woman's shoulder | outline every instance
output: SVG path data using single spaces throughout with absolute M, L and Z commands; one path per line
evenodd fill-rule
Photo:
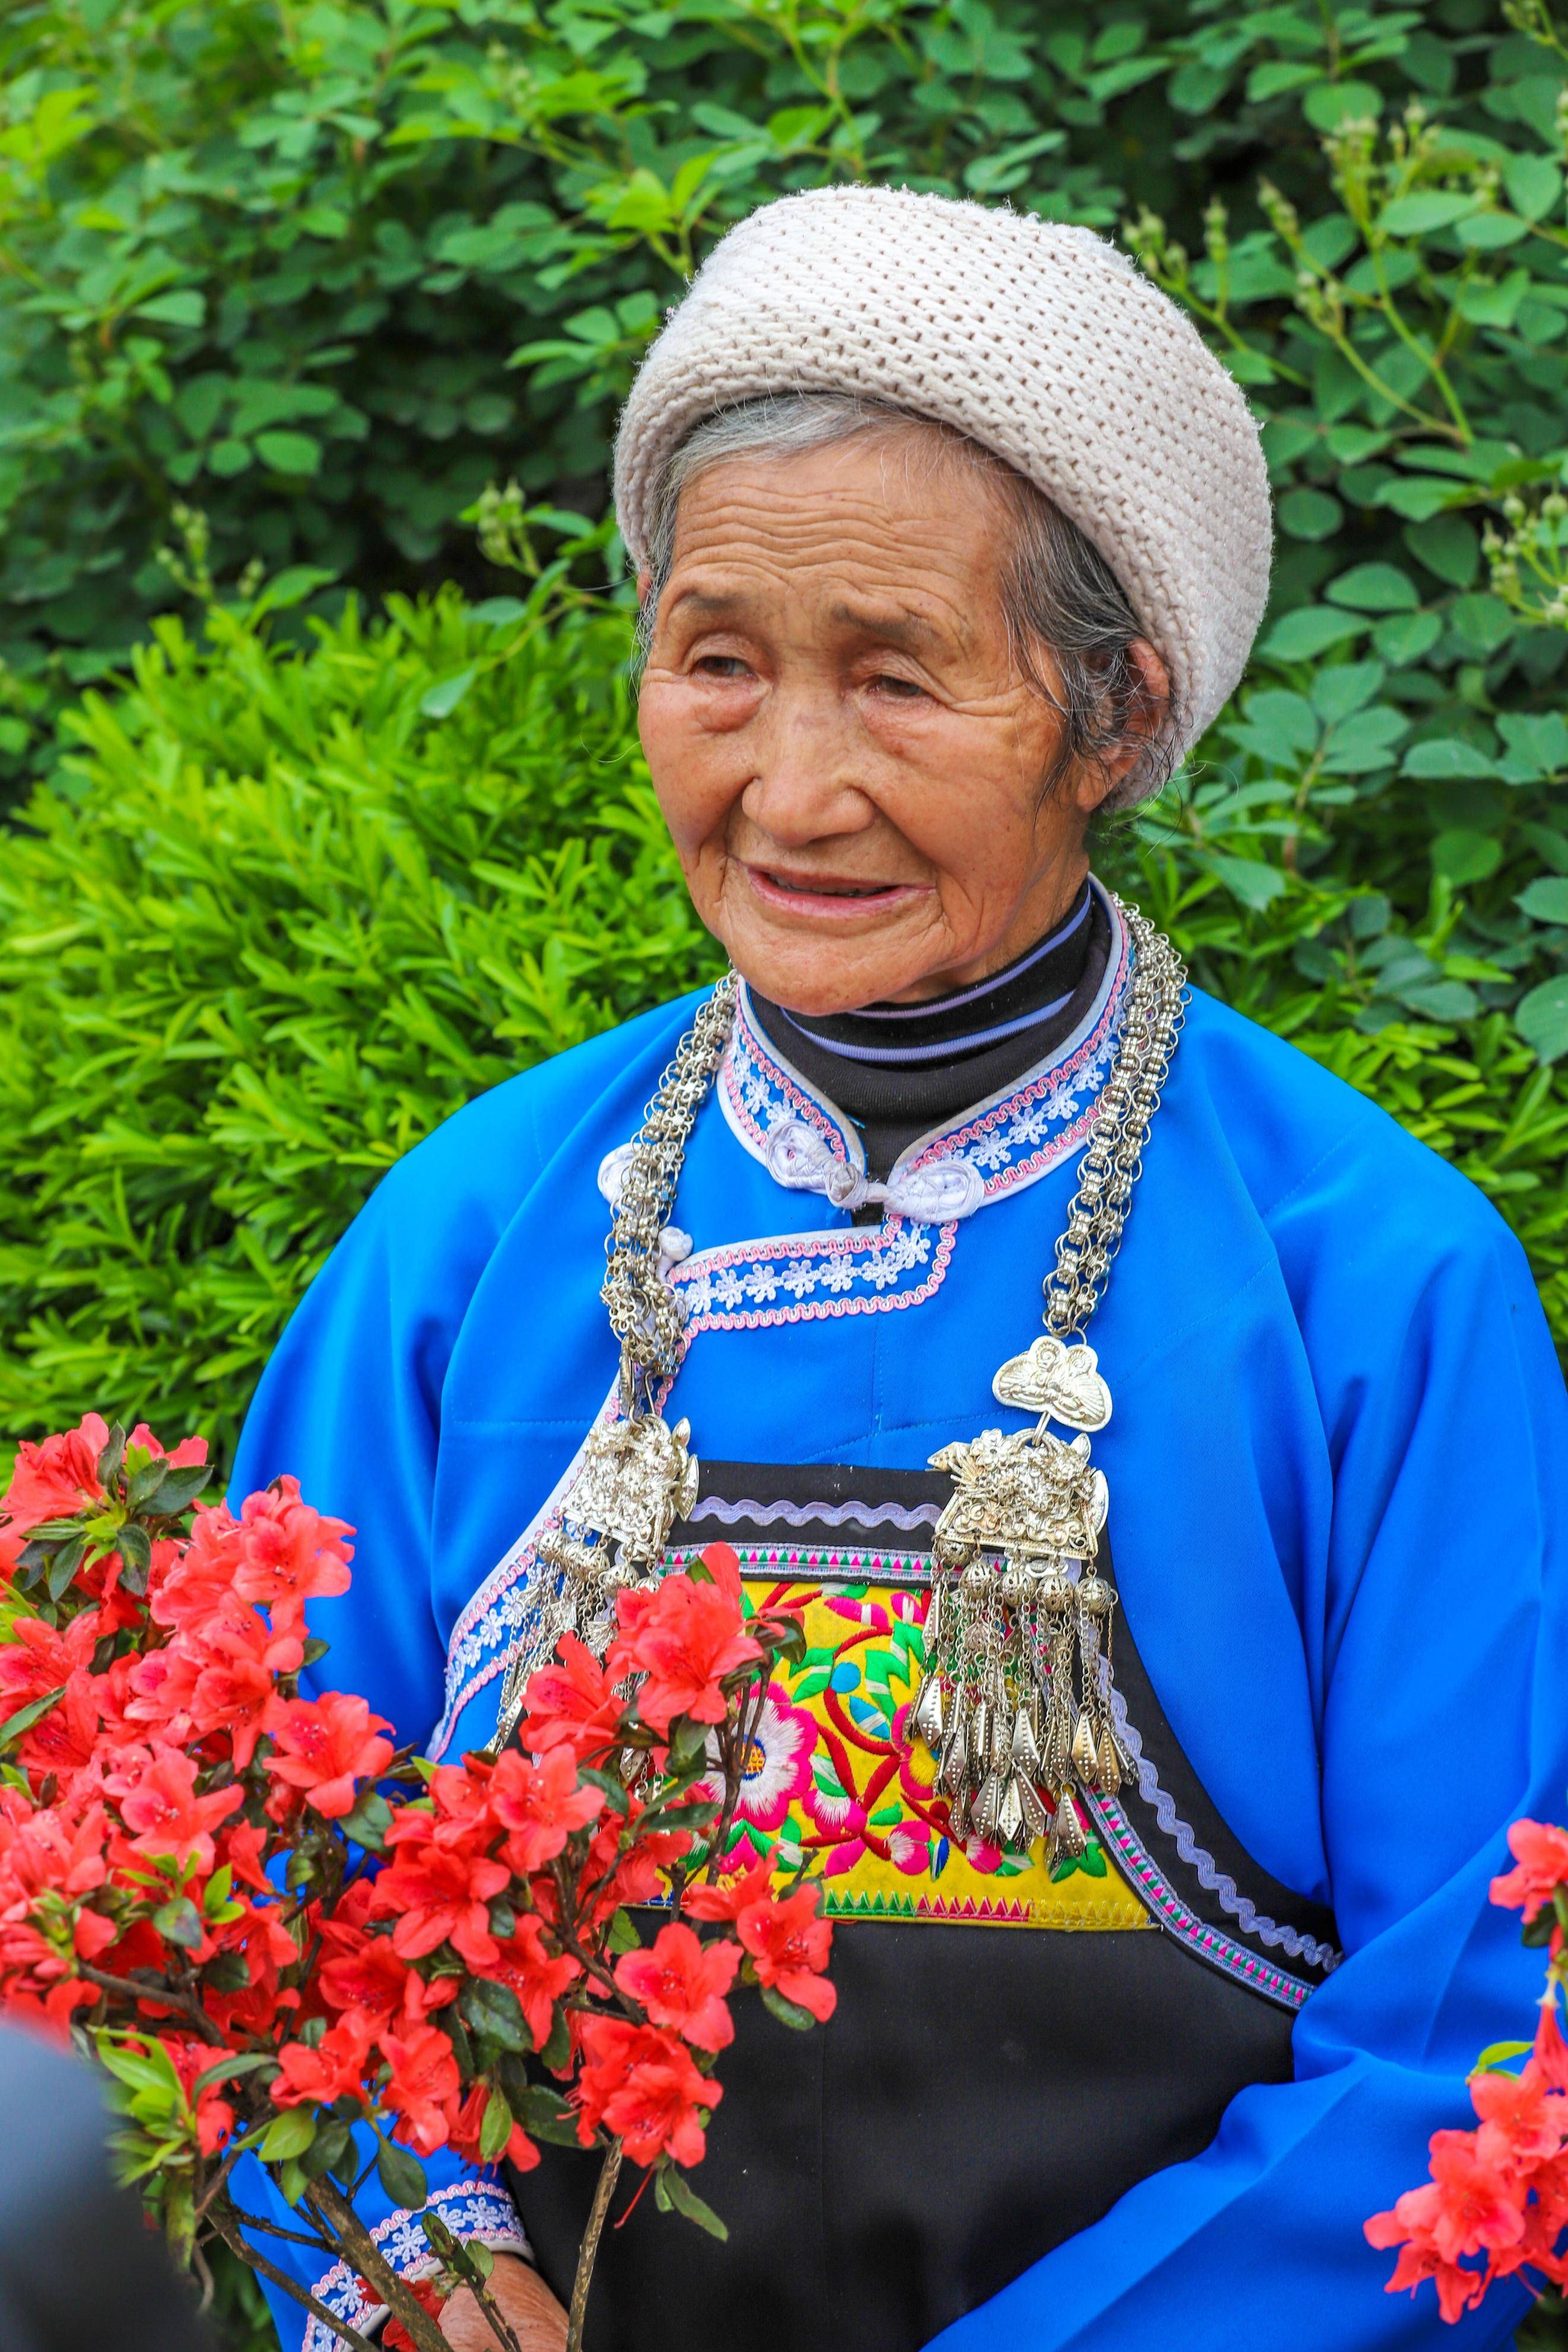
M 1264 1223 L 1278 1235 L 1286 1226 L 1331 1228 L 1355 1255 L 1400 1249 L 1411 1265 L 1479 1254 L 1524 1264 L 1512 1233 L 1477 1185 L 1363 1092 L 1293 1045 L 1195 988 L 1171 1085 L 1186 1095 L 1186 1114 L 1213 1124 Z
M 705 989 L 653 1008 L 517 1073 L 453 1113 L 392 1167 L 373 1197 L 383 1212 L 422 1223 L 430 1212 L 446 1225 L 467 1215 L 500 1228 L 553 1160 L 574 1147 L 597 1161 L 610 1144 L 636 1133 L 641 1113 Z M 606 1142 L 597 1141 L 601 1127 L 616 1129 Z

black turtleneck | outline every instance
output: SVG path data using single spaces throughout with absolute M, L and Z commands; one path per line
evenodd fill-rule
M 750 991 L 754 1014 L 777 1051 L 862 1132 L 869 1176 L 884 1181 L 899 1154 L 919 1137 L 1008 1087 L 1069 1035 L 1089 1009 L 1103 974 L 1112 934 L 1103 905 L 1086 882 L 1072 907 L 1050 934 L 1000 971 L 975 985 L 914 1005 L 876 1004 L 839 1016 L 800 1016 Z

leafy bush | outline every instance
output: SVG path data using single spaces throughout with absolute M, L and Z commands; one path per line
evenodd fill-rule
M 307 654 L 267 647 L 260 621 L 215 612 L 203 646 L 166 617 L 123 695 L 89 698 L 74 721 L 69 795 L 41 794 L 0 869 L 0 1426 L 12 1435 L 73 1422 L 82 1407 L 154 1398 L 164 1420 L 228 1439 L 282 1319 L 379 1174 L 444 1116 L 520 1066 L 561 1049 L 714 969 L 630 748 L 620 614 L 569 608 L 548 632 L 517 602 L 467 612 L 452 591 L 365 628 L 353 609 Z
M 317 629 L 310 649 L 269 644 L 264 614 L 214 608 L 199 640 L 165 617 L 124 692 L 89 696 L 73 720 L 63 791 L 40 792 L 0 871 L 0 1427 L 20 1435 L 73 1421 L 84 1401 L 127 1414 L 153 1399 L 168 1427 L 201 1426 L 226 1444 L 285 1316 L 380 1173 L 444 1116 L 502 1077 L 716 971 L 719 958 L 692 916 L 636 750 L 624 684 L 625 611 L 565 589 L 557 570 L 529 597 L 466 609 L 455 591 Z M 1202 980 L 1368 1090 L 1484 1184 L 1524 1234 L 1560 1328 L 1568 1334 L 1568 1205 L 1559 1180 L 1568 1095 L 1556 1070 L 1538 1066 L 1502 1012 L 1358 1027 L 1396 955 L 1443 963 L 1456 912 L 1441 889 L 1427 930 L 1402 928 L 1384 896 L 1292 877 L 1271 840 L 1284 891 L 1263 911 L 1239 905 L 1221 879 L 1225 859 L 1254 851 L 1249 806 L 1225 810 L 1206 786 L 1186 806 L 1110 835 L 1101 860 L 1174 932 Z

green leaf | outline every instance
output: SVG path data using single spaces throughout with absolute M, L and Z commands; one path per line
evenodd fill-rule
M 1436 645 L 1443 633 L 1443 622 L 1436 613 L 1423 612 L 1411 614 L 1399 614 L 1377 623 L 1372 636 L 1374 650 L 1381 659 L 1396 668 L 1417 661 Z
M 1557 207 L 1563 196 L 1563 178 L 1558 164 L 1550 157 L 1535 153 L 1521 152 L 1511 155 L 1504 166 L 1503 180 L 1513 212 L 1533 223 L 1543 219 Z
M 289 566 L 267 583 L 252 607 L 252 619 L 257 619 L 275 611 L 292 608 L 334 581 L 338 574 L 325 567 L 310 563 Z
M 624 1908 L 617 1909 L 612 1919 L 606 1941 L 609 1951 L 617 1957 L 641 1948 L 641 1939 L 636 1927 L 630 1915 Z
M 1502 712 L 1496 722 L 1505 748 L 1500 769 L 1506 780 L 1514 783 L 1542 781 L 1559 775 L 1568 765 L 1568 722 L 1560 711 L 1540 713 Z
M 1503 211 L 1483 211 L 1460 223 L 1457 235 L 1461 245 L 1472 250 L 1497 250 L 1514 245 L 1530 233 L 1530 225 L 1516 215 Z
M 1386 235 L 1396 237 L 1424 236 L 1457 224 L 1476 211 L 1479 199 L 1471 193 L 1429 190 L 1400 196 L 1385 206 L 1379 217 L 1378 226 Z
M 1321 131 L 1333 131 L 1348 121 L 1359 119 L 1377 120 L 1383 109 L 1382 93 L 1371 83 L 1353 79 L 1342 82 L 1323 82 L 1310 89 L 1303 102 L 1303 114 L 1313 128 Z
M 194 1906 L 188 1898 L 180 1897 L 164 1904 L 152 1913 L 151 1922 L 155 1930 L 170 1941 L 188 1949 L 196 1950 L 203 1941 L 204 1932 L 200 1916 Z
M 659 2178 L 674 2210 L 701 2228 L 711 2236 L 722 2242 L 728 2240 L 727 2227 L 712 2209 L 693 2190 L 678 2168 L 672 2162 L 661 2167 Z
M 312 2105 L 299 2105 L 279 2114 L 267 2127 L 260 2141 L 257 2152 L 265 2162 L 277 2163 L 303 2157 L 315 2139 L 318 2119 L 317 2110 Z
M 521 2053 L 532 2051 L 534 2045 L 515 1991 L 510 1987 L 490 1979 L 470 1979 L 465 1985 L 457 2005 L 462 2017 L 476 2032 L 488 2036 L 505 2049 Z
M 1501 862 L 1501 844 L 1493 837 L 1458 827 L 1439 832 L 1432 843 L 1431 858 L 1434 870 L 1458 887 L 1490 877 Z
M 174 1517 L 183 1512 L 214 1482 L 214 1471 L 210 1464 L 190 1465 L 169 1471 L 157 1487 L 155 1496 L 157 1512 L 162 1517 Z
M 1258 910 L 1267 907 L 1288 888 L 1287 877 L 1276 868 L 1261 862 L 1213 852 L 1205 859 L 1222 883 L 1242 904 Z
M 369 1787 L 361 1790 L 354 1805 L 347 1814 L 341 1817 L 340 1827 L 348 1837 L 371 1852 L 382 1853 L 384 1838 L 392 1818 L 391 1807 L 378 1790 Z
M 205 301 L 202 292 L 193 289 L 175 289 L 153 297 L 136 306 L 133 315 L 138 319 L 183 327 L 198 327 L 205 318 Z
M 1335 646 L 1351 641 L 1364 631 L 1370 624 L 1356 615 L 1310 605 L 1285 614 L 1266 635 L 1257 651 L 1266 658 L 1289 663 L 1312 660 Z
M 1299 487 L 1287 492 L 1279 501 L 1278 517 L 1281 528 L 1291 537 L 1310 541 L 1331 539 L 1343 524 L 1343 509 L 1337 499 L 1320 490 Z
M 63 1685 L 25 1706 L 0 1722 L 0 1750 L 19 1739 L 39 1721 L 65 1696 Z
M 376 2171 L 381 2186 L 393 2206 L 417 2211 L 428 2202 L 428 2186 L 423 2168 L 410 2150 L 377 2133 Z
M 1523 2041 L 1500 2041 L 1486 2046 L 1478 2058 L 1473 2072 L 1496 2070 L 1506 2066 L 1507 2063 L 1513 2058 L 1528 2055 L 1532 2051 L 1532 2043 Z
M 809 2031 L 818 2022 L 810 2011 L 783 1996 L 776 1987 L 764 1985 L 760 1989 L 762 2002 L 780 2022 L 797 2031 Z
M 1527 992 L 1516 1009 L 1514 1018 L 1519 1032 L 1543 1065 L 1553 1063 L 1568 1051 L 1568 975 L 1559 975 Z
M 310 476 L 319 469 L 322 454 L 321 444 L 312 436 L 293 430 L 273 429 L 258 433 L 254 439 L 255 451 L 263 462 L 281 474 L 294 476 Z
M 1419 523 L 1437 516 L 1445 508 L 1464 503 L 1467 495 L 1459 485 L 1435 476 L 1403 476 L 1380 483 L 1374 494 L 1373 503 L 1388 509 L 1409 520 Z
M 1426 569 L 1459 590 L 1469 587 L 1475 578 L 1480 563 L 1480 543 L 1474 525 L 1458 515 L 1444 515 L 1416 521 L 1403 533 L 1406 543 Z
M 1402 762 L 1402 773 L 1420 779 L 1445 780 L 1490 778 L 1499 774 L 1496 760 L 1461 738 L 1437 738 L 1418 742 L 1406 752 Z
M 509 2104 L 504 2093 L 497 2088 L 492 2088 L 486 2104 L 480 2132 L 480 2154 L 486 2161 L 496 2161 L 505 2153 L 514 2127 L 514 2120 Z
M 1420 604 L 1419 593 L 1407 573 L 1386 562 L 1367 562 L 1356 566 L 1333 582 L 1323 593 L 1332 603 L 1363 612 L 1382 613 L 1410 613 Z
M 471 666 L 439 682 L 425 692 L 419 705 L 422 716 L 440 719 L 450 716 L 464 700 L 478 674 L 477 667 Z
M 562 2096 L 545 2086 L 531 2084 L 526 2088 L 517 2114 L 524 2128 L 532 2137 L 570 2147 L 580 2147 L 574 2111 Z
M 1536 878 L 1517 897 L 1515 902 L 1531 920 L 1555 925 L 1568 924 L 1568 877 L 1553 876 Z

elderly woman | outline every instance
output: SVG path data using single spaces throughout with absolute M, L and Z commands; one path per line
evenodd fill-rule
M 502 1086 L 418 1149 L 382 1186 L 295 1318 L 256 1401 L 239 1486 L 287 1471 L 360 1531 L 353 1592 L 320 1613 L 332 1670 L 442 1756 L 506 1736 L 522 1675 L 622 1577 L 723 1537 L 756 1589 L 799 1598 L 811 1649 L 768 1696 L 732 1861 L 817 1867 L 836 1927 L 837 2013 L 823 2032 L 791 2036 L 758 2010 L 727 2055 L 701 2188 L 730 2230 L 718 2245 L 643 2205 L 604 2241 L 589 2331 L 596 2352 L 790 2352 L 1312 2344 L 1340 2352 L 1437 2342 L 1435 2305 L 1391 2302 L 1360 2223 L 1422 2174 L 1428 2133 L 1460 2119 L 1473 2053 L 1527 2017 L 1538 1970 L 1485 1898 L 1513 1813 L 1558 1803 L 1568 1764 L 1542 1619 L 1562 1661 L 1565 1430 L 1562 1384 L 1522 1254 L 1480 1196 L 1358 1095 L 1186 984 L 1171 946 L 1089 873 L 1089 819 L 1152 793 L 1234 688 L 1266 598 L 1270 525 L 1258 438 L 1239 393 L 1164 298 L 1090 233 L 913 194 L 853 189 L 788 198 L 745 221 L 718 247 L 647 359 L 619 435 L 617 509 L 642 581 L 642 740 L 689 889 L 734 975 Z M 555 2150 L 515 2190 L 449 2169 L 434 2196 L 452 2226 L 499 2247 L 498 2288 L 530 2352 L 554 2352 L 596 2159 Z M 1523 2305 L 1502 2294 L 1448 2340 L 1500 2344 Z M 382 2224 L 395 2258 L 417 2265 L 424 2242 L 405 2215 Z M 333 2308 L 374 2318 L 340 2276 L 312 2283 Z

